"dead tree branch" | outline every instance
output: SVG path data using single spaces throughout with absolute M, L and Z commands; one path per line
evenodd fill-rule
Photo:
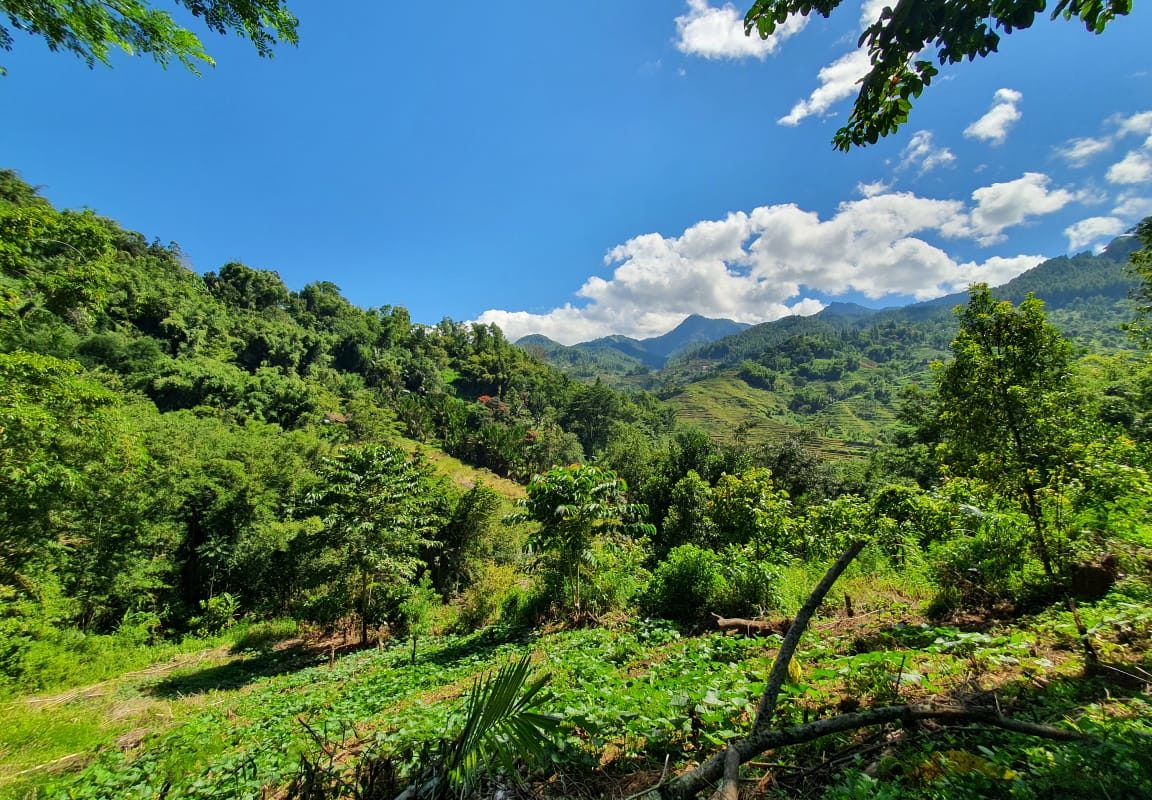
M 846 549 L 828 571 L 797 614 L 785 637 L 771 671 L 759 704 L 757 713 L 752 729 L 753 736 L 766 729 L 774 712 L 779 693 L 788 675 L 789 664 L 811 619 L 836 581 L 865 546 L 865 541 L 856 541 Z
M 767 751 L 785 746 L 805 743 L 830 735 L 894 722 L 907 723 L 930 719 L 953 723 L 973 722 L 1022 734 L 1060 741 L 1072 741 L 1090 738 L 1079 732 L 1010 718 L 995 711 L 949 707 L 924 704 L 888 706 L 824 719 L 797 726 L 757 733 L 730 746 L 729 751 L 718 753 L 691 771 L 640 796 L 644 800 L 688 800 L 714 783 L 723 773 L 727 752 L 735 750 L 741 764 Z

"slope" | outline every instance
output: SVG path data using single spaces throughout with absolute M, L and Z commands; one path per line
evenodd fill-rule
M 879 439 L 894 420 L 902 386 L 927 381 L 930 362 L 946 358 L 957 325 L 951 309 L 967 301 L 967 294 L 961 293 L 914 305 L 873 311 L 848 304 L 834 304 L 811 317 L 790 317 L 753 327 L 732 336 L 694 347 L 674 357 L 656 379 L 656 391 L 674 407 L 679 419 L 697 424 L 718 440 L 731 440 L 739 435 L 754 444 L 779 442 L 785 436 L 803 430 L 822 437 L 820 449 L 833 458 L 860 455 Z M 1114 352 L 1132 348 L 1121 327 L 1129 316 L 1125 299 L 1135 283 L 1124 267 L 1128 256 L 1136 247 L 1133 237 L 1122 237 L 1097 256 L 1089 253 L 1051 259 L 994 290 L 995 295 L 1018 304 L 1030 292 L 1047 301 L 1050 319 L 1085 352 Z

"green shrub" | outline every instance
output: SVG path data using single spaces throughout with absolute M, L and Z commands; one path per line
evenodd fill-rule
M 520 575 L 513 565 L 505 564 L 482 563 L 479 567 L 472 582 L 456 600 L 458 611 L 457 625 L 460 631 L 470 631 L 495 623 L 501 619 L 502 610 L 505 603 L 516 589 Z
M 719 610 L 726 614 L 759 615 L 783 606 L 780 592 L 781 570 L 779 566 L 764 560 L 754 558 L 748 549 L 731 546 L 724 550 L 720 557 L 726 583 L 728 587 L 726 596 L 722 599 Z
M 219 633 L 235 624 L 240 606 L 238 598 L 228 592 L 225 592 L 200 602 L 200 615 L 190 619 L 190 626 L 199 635 L 214 635 Z
M 503 600 L 499 616 L 500 621 L 513 626 L 534 626 L 547 617 L 552 604 L 553 593 L 544 583 L 534 582 L 527 585 L 519 584 L 514 585 Z
M 596 542 L 592 547 L 590 568 L 583 589 L 583 601 L 586 609 L 597 615 L 628 608 L 647 587 L 651 575 L 642 566 L 647 556 L 646 548 L 639 542 L 629 539 L 623 539 L 618 541 L 604 540 Z
M 972 535 L 958 537 L 933 548 L 929 556 L 930 574 L 939 591 L 932 604 L 932 613 L 941 613 L 963 608 L 985 608 L 1004 601 L 1017 601 L 1027 594 L 1026 587 L 1035 582 L 1027 573 L 1039 571 L 1039 566 L 1030 555 L 1027 535 L 1023 528 L 1009 520 L 996 520 L 983 525 Z
M 732 592 L 720 555 L 715 552 L 688 543 L 673 549 L 655 569 L 646 604 L 650 612 L 666 618 L 688 623 L 698 621 L 727 601 Z

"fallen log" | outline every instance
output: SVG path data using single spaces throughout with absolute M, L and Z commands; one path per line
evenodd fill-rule
M 708 800 L 739 800 L 739 769 L 740 763 L 739 754 L 735 749 L 730 747 L 726 752 L 724 764 L 723 779 L 719 787 Z
M 734 631 L 741 633 L 747 637 L 775 635 L 786 635 L 791 625 L 791 620 L 786 618 L 777 620 L 764 620 L 741 618 L 726 618 L 712 612 L 716 622 L 717 629 L 727 632 Z

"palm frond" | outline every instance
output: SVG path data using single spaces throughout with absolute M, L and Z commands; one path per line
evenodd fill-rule
M 543 690 L 552 677 L 547 673 L 531 678 L 530 656 L 526 655 L 476 680 L 468 698 L 463 729 L 445 748 L 444 769 L 450 784 L 457 792 L 470 788 L 481 774 L 495 762 L 509 775 L 515 776 L 517 759 L 541 761 L 547 758 L 547 744 L 561 721 L 557 716 L 539 712 L 538 707 L 550 697 Z

